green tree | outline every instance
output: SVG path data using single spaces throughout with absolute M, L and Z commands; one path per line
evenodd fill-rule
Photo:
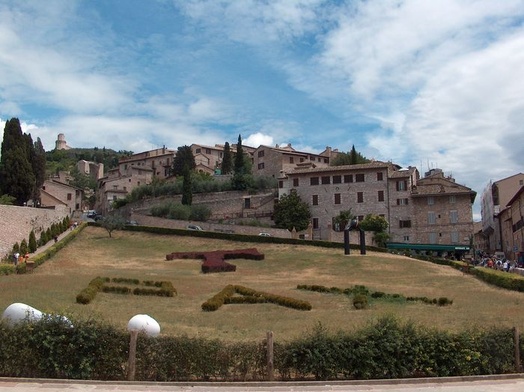
M 355 150 L 355 146 L 353 144 L 351 151 L 347 153 L 340 153 L 332 160 L 331 165 L 334 166 L 350 165 L 359 164 L 369 163 L 371 161 Z
M 308 204 L 302 201 L 296 190 L 291 190 L 288 195 L 284 195 L 280 198 L 275 206 L 274 213 L 274 217 L 275 225 L 280 228 L 284 228 L 291 231 L 294 227 L 298 231 L 305 230 L 310 223 L 311 215 Z
M 253 182 L 253 179 L 251 175 L 251 165 L 249 157 L 243 151 L 241 135 L 239 135 L 234 158 L 234 172 L 232 180 L 231 179 L 232 188 L 236 190 L 244 190 L 248 189 Z
M 31 230 L 29 237 L 29 244 L 28 242 L 29 251 L 30 253 L 34 253 L 37 249 L 37 245 L 36 236 L 33 230 Z
M 177 152 L 174 158 L 171 170 L 171 174 L 176 176 L 185 174 L 183 173 L 186 165 L 190 171 L 194 170 L 196 167 L 195 159 L 190 146 L 185 145 L 185 146 L 178 147 Z
M 225 142 L 223 154 L 223 157 L 221 165 L 221 173 L 224 174 L 230 174 L 232 170 L 232 156 L 230 146 L 228 142 Z
M 389 225 L 385 218 L 381 216 L 373 214 L 368 214 L 359 224 L 362 229 L 366 231 L 371 231 L 375 233 L 382 232 L 386 231 Z
M 28 246 L 27 241 L 25 238 L 21 241 L 20 246 L 20 252 L 23 256 L 24 255 L 28 252 Z
M 40 138 L 38 137 L 36 142 L 34 143 L 33 152 L 33 156 L 32 161 L 33 172 L 35 176 L 35 192 L 33 196 L 33 200 L 39 204 L 40 198 L 40 190 L 44 183 L 46 176 L 46 153 Z
M 15 204 L 20 205 L 24 205 L 35 193 L 36 180 L 30 160 L 31 156 L 32 143 L 30 135 L 23 135 L 19 120 L 16 117 L 6 122 L 1 150 L 0 165 L 0 194 L 7 194 L 15 198 Z
M 184 166 L 183 177 L 183 188 L 182 199 L 181 201 L 183 205 L 188 205 L 189 207 L 192 203 L 192 188 L 191 171 L 190 171 L 188 166 Z
M 120 230 L 125 226 L 125 222 L 124 218 L 120 215 L 108 215 L 101 220 L 101 226 L 108 232 L 110 239 L 112 236 L 112 232 L 116 230 Z
M 346 225 L 355 217 L 352 213 L 350 208 L 349 210 L 344 210 L 340 212 L 337 216 L 333 218 L 333 223 L 332 227 L 334 231 L 344 231 Z
M 5 194 L 0 196 L 0 205 L 13 205 L 16 199 L 15 197 Z
M 81 172 L 76 165 L 71 168 L 69 172 L 71 179 L 69 180 L 69 184 L 78 188 L 83 189 L 89 188 L 90 189 L 96 189 L 96 180 L 91 176 Z
M 373 214 L 368 214 L 360 223 L 360 229 L 367 231 L 372 231 L 374 234 L 373 239 L 377 246 L 381 247 L 385 247 L 390 238 L 390 236 L 386 231 L 389 225 L 385 218 L 381 216 Z

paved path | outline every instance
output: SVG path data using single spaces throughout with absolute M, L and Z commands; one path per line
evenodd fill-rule
M 508 375 L 506 376 L 466 377 L 430 379 L 377 380 L 365 381 L 317 382 L 232 383 L 157 383 L 107 382 L 87 381 L 83 382 L 62 380 L 0 378 L 0 392 L 8 391 L 21 392 L 62 392 L 75 391 L 85 392 L 89 391 L 100 392 L 135 392 L 139 391 L 156 392 L 188 392 L 240 392 L 244 391 L 251 392 L 318 392 L 322 391 L 349 392 L 479 392 L 524 392 L 524 375 Z

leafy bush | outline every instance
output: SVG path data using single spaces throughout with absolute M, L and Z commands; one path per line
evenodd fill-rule
M 367 295 L 363 294 L 358 294 L 354 296 L 353 301 L 353 306 L 357 309 L 362 309 L 367 308 L 368 304 Z

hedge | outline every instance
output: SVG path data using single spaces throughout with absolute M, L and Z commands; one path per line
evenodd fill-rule
M 327 331 L 320 323 L 294 340 L 280 342 L 276 336 L 274 348 L 274 378 L 282 381 L 299 380 L 325 380 L 382 379 L 500 374 L 515 372 L 513 330 L 508 328 L 475 329 L 452 333 L 401 322 L 392 317 L 385 317 L 367 325 L 358 331 Z M 50 316 L 33 323 L 21 322 L 13 327 L 3 321 L 0 322 L 0 377 L 57 378 L 95 380 L 125 380 L 129 345 L 129 333 L 93 319 L 81 320 L 68 316 L 74 327 L 63 323 L 61 316 Z M 264 342 L 227 342 L 197 337 L 177 336 L 161 336 L 154 338 L 139 334 L 135 380 L 140 381 L 253 381 L 266 379 L 266 350 Z M 524 353 L 522 342 L 519 352 Z

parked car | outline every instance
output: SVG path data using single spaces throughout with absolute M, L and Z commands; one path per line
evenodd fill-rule
M 89 210 L 86 215 L 88 217 L 86 218 L 91 218 L 91 219 L 95 218 L 95 217 L 97 214 L 96 210 Z
M 131 226 L 138 226 L 138 222 L 134 220 L 129 220 L 131 221 L 127 221 L 126 224 L 126 225 Z
M 266 232 L 261 232 L 257 235 L 261 236 L 266 237 L 271 237 L 271 234 Z
M 196 225 L 187 225 L 186 229 L 188 230 L 199 231 L 203 231 L 203 230 L 200 226 Z

